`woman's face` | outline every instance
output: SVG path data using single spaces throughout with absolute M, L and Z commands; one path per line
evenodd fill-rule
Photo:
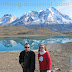
M 40 46 L 40 50 L 42 53 L 45 49 L 45 47 L 44 46 Z

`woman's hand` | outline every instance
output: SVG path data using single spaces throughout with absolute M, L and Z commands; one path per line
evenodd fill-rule
M 47 70 L 47 72 L 51 72 L 51 70 Z

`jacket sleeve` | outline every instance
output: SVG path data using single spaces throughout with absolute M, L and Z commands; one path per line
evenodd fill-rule
M 24 62 L 24 52 L 21 52 L 19 56 L 19 63 L 22 64 L 20 63 Z
M 32 70 L 35 70 L 35 53 L 33 51 L 31 54 L 31 64 L 30 69 L 31 71 L 29 72 L 32 72 Z
M 47 51 L 47 64 L 48 70 L 51 70 L 51 58 L 49 53 Z

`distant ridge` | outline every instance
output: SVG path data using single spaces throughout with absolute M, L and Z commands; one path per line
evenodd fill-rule
M 0 19 L 0 25 L 5 26 L 11 26 L 22 25 L 30 29 L 33 29 L 43 27 L 47 28 L 53 30 L 51 31 L 59 32 L 63 33 L 70 32 L 72 31 L 72 19 L 67 15 L 65 15 L 61 13 L 56 9 L 54 7 L 50 7 L 52 8 L 43 9 L 39 11 L 31 11 L 28 13 L 26 13 L 22 16 L 17 18 L 16 16 L 12 16 L 11 14 L 7 14 L 5 15 L 1 18 Z

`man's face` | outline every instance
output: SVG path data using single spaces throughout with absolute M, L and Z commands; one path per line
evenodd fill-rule
M 29 45 L 25 45 L 25 47 L 24 47 L 26 52 L 28 52 L 30 49 L 30 45 L 28 44 Z

